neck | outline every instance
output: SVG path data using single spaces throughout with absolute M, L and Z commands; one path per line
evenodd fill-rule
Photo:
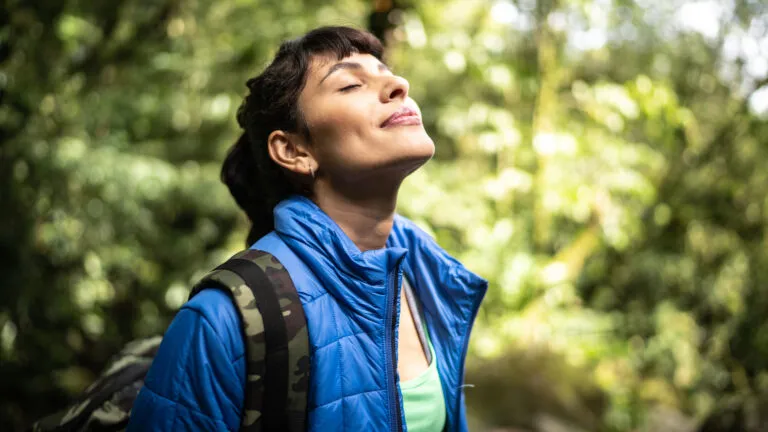
M 398 187 L 385 193 L 372 193 L 365 197 L 340 193 L 323 182 L 316 182 L 312 199 L 327 215 L 337 223 L 342 230 L 353 242 L 361 252 L 384 248 L 393 226 Z

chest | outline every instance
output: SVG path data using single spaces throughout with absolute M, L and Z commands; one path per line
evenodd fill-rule
M 399 376 L 401 381 L 407 381 L 415 378 L 428 369 L 430 360 L 429 349 L 426 342 L 423 328 L 418 308 L 412 295 L 407 295 L 405 283 L 400 295 L 400 306 L 398 344 L 398 362 L 397 367 Z

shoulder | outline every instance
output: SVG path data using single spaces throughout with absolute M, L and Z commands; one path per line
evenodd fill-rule
M 215 367 L 228 367 L 242 359 L 245 352 L 244 342 L 241 333 L 238 313 L 235 306 L 226 293 L 213 287 L 202 291 L 186 303 L 178 312 L 165 333 L 157 355 L 152 365 L 152 369 L 156 369 L 154 376 L 150 377 L 150 381 L 156 379 L 160 381 L 182 374 L 196 375 L 200 373 L 193 364 L 207 365 L 206 370 Z M 172 387 L 173 383 L 159 383 L 161 387 Z
M 226 293 L 215 289 L 206 289 L 194 297 L 181 308 L 168 328 L 145 380 L 144 386 L 136 400 L 132 411 L 129 431 L 147 430 L 168 431 L 183 430 L 236 430 L 239 423 L 244 395 L 245 370 L 244 343 L 241 333 L 237 311 Z
M 241 331 L 240 319 L 237 309 L 229 295 L 220 289 L 210 288 L 202 291 L 187 302 L 179 312 L 193 313 L 193 319 L 201 321 L 202 327 L 212 332 L 218 339 L 232 361 L 244 356 L 244 346 Z

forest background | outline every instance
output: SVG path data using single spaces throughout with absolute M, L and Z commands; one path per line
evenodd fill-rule
M 218 179 L 222 158 L 239 133 L 233 116 L 245 92 L 244 82 L 267 65 L 280 42 L 320 25 L 351 25 L 369 29 L 387 42 L 387 62 L 408 80 L 437 148 L 435 159 L 405 182 L 398 211 L 418 222 L 450 252 L 491 283 L 472 338 L 466 392 L 473 430 L 543 431 L 768 431 L 768 40 L 768 4 L 755 0 L 496 0 L 258 0 L 129 0 L 99 1 L 3 0 L 0 24 L 0 430 L 19 430 L 36 418 L 60 408 L 94 379 L 111 355 L 133 338 L 162 333 L 197 277 L 242 247 L 248 223 Z

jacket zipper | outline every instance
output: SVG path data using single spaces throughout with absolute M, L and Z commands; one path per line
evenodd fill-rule
M 397 279 L 399 264 L 390 272 L 389 279 L 390 288 L 387 294 L 392 296 L 388 303 L 388 318 L 390 321 L 387 331 L 386 337 L 388 338 L 389 348 L 387 359 L 388 382 L 390 386 L 388 393 L 389 394 L 390 416 L 390 429 L 398 432 L 403 431 L 402 418 L 400 411 L 400 406 L 397 388 L 396 375 L 396 367 L 395 363 L 397 354 L 396 349 L 397 349 L 395 336 L 395 332 L 397 324 L 397 304 L 399 297 Z M 394 413 L 394 418 L 391 417 Z

